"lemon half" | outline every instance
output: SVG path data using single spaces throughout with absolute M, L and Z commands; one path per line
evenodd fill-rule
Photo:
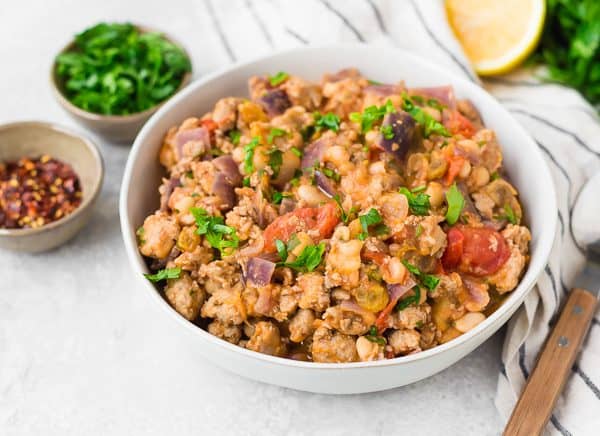
M 492 75 L 504 73 L 516 67 L 535 49 L 542 32 L 545 16 L 545 0 L 446 0 L 446 11 L 449 23 L 477 73 L 481 75 Z

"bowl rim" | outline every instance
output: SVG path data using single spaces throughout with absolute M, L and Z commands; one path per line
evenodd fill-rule
M 129 22 L 142 33 L 159 33 L 168 41 L 179 47 L 184 53 L 190 62 L 190 70 L 183 75 L 179 85 L 172 95 L 161 101 L 155 105 L 142 111 L 124 115 L 108 115 L 87 111 L 77 106 L 68 99 L 59 85 L 59 79 L 56 72 L 57 66 L 57 59 L 59 55 L 68 52 L 75 45 L 75 38 L 72 38 L 54 57 L 51 64 L 49 77 L 52 90 L 55 97 L 64 108 L 80 117 L 90 121 L 125 122 L 136 121 L 150 116 L 158 109 L 188 85 L 191 81 L 193 71 L 192 58 L 189 52 L 181 42 L 164 32 L 153 27 L 135 23 Z
M 20 127 L 40 128 L 52 130 L 71 137 L 81 140 L 84 146 L 91 154 L 99 175 L 94 181 L 91 194 L 83 199 L 82 203 L 71 213 L 58 220 L 36 228 L 22 228 L 12 229 L 0 228 L 0 236 L 9 236 L 13 237 L 28 236 L 44 232 L 51 231 L 56 228 L 63 226 L 74 220 L 80 215 L 92 204 L 99 194 L 102 187 L 104 176 L 104 162 L 98 148 L 94 142 L 87 137 L 69 128 L 50 122 L 30 120 L 31 121 L 21 121 L 6 123 L 0 125 L 0 132 L 13 128 Z M 71 165 L 71 162 L 64 162 Z
M 143 277 L 145 266 L 134 243 L 135 235 L 127 213 L 128 191 L 132 181 L 132 174 L 135 163 L 142 150 L 146 137 L 156 121 L 205 84 L 212 81 L 229 72 L 280 56 L 293 54 L 306 56 L 312 53 L 329 50 L 349 50 L 357 53 L 372 48 L 391 51 L 407 60 L 435 71 L 443 73 L 452 84 L 460 84 L 464 87 L 474 88 L 492 102 L 512 120 L 515 128 L 530 139 L 530 144 L 536 144 L 522 125 L 492 96 L 483 88 L 445 68 L 404 49 L 396 47 L 383 47 L 357 43 L 339 43 L 337 44 L 313 45 L 277 50 L 264 55 L 226 65 L 196 80 L 157 111 L 138 133 L 129 154 L 120 190 L 119 209 L 122 235 L 129 261 L 148 295 L 153 300 L 173 319 L 190 332 L 228 352 L 236 353 L 264 364 L 311 370 L 357 370 L 365 368 L 376 368 L 400 365 L 428 359 L 470 342 L 477 336 L 495 324 L 501 322 L 496 331 L 507 321 L 500 320 L 506 313 L 514 313 L 535 285 L 550 255 L 556 234 L 557 216 L 554 212 L 547 217 L 546 232 L 540 234 L 537 250 L 539 261 L 538 270 L 521 279 L 515 289 L 497 310 L 471 330 L 447 342 L 414 354 L 387 359 L 373 361 L 342 363 L 326 363 L 302 361 L 268 355 L 250 350 L 230 343 L 213 335 L 184 318 L 172 308 L 153 285 Z M 553 211 L 557 209 L 555 185 L 548 166 L 539 148 L 533 146 L 532 150 L 540 164 L 539 172 L 535 175 L 544 182 L 548 190 L 546 208 Z

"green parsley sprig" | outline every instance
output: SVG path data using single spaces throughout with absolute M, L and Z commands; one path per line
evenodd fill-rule
M 326 114 L 322 114 L 318 112 L 314 112 L 313 117 L 314 115 L 315 122 L 314 126 L 317 131 L 329 129 L 335 132 L 339 131 L 341 121 L 339 117 L 333 113 L 330 112 Z
M 144 274 L 145 277 L 150 281 L 155 283 L 163 280 L 170 279 L 176 279 L 180 277 L 181 272 L 181 268 L 176 267 L 174 268 L 170 268 L 162 269 L 158 271 L 154 274 Z
M 209 215 L 207 211 L 202 208 L 192 207 L 190 210 L 195 220 L 197 227 L 196 233 L 199 235 L 205 235 L 205 237 L 212 247 L 219 250 L 221 257 L 231 255 L 234 250 L 239 246 L 239 240 L 235 228 L 225 225 L 223 217 L 213 216 Z
M 362 113 L 358 112 L 354 112 L 349 115 L 350 120 L 361 125 L 361 133 L 366 133 L 372 129 L 373 124 L 383 119 L 386 114 L 396 112 L 391 100 L 387 100 L 386 104 L 382 106 L 370 106 L 364 109 Z M 392 138 L 393 136 L 393 130 L 392 132 Z
M 430 196 L 421 192 L 421 188 L 419 187 L 412 190 L 412 191 L 405 187 L 401 187 L 398 191 L 406 197 L 408 202 L 409 208 L 414 215 L 424 216 L 428 214 L 431 206 L 430 203 Z
M 253 162 L 255 149 L 259 144 L 260 137 L 253 137 L 248 144 L 244 146 L 244 170 L 246 174 L 251 174 L 254 170 L 254 164 Z
M 279 240 L 274 241 L 279 256 L 281 260 L 277 265 L 288 267 L 300 272 L 310 272 L 316 269 L 321 264 L 323 255 L 325 251 L 326 245 L 324 241 L 316 245 L 307 245 L 293 262 L 287 262 L 288 252 L 294 249 L 298 242 L 296 238 L 295 246 L 292 238 L 287 246 L 283 241 Z
M 276 75 L 270 76 L 268 77 L 269 83 L 273 86 L 277 86 L 282 83 L 286 81 L 289 77 L 289 74 L 285 72 L 281 71 L 280 71 L 275 74 Z
M 423 128 L 423 135 L 427 138 L 433 134 L 436 134 L 441 136 L 450 137 L 451 135 L 445 127 L 444 125 L 439 122 L 420 107 L 415 105 L 412 99 L 406 95 L 403 98 L 403 110 L 410 114 L 416 122 L 420 124 Z
M 432 291 L 436 288 L 440 281 L 440 278 L 434 275 L 429 274 L 421 272 L 418 267 L 404 260 L 402 262 L 409 272 L 413 274 L 421 283 L 424 286 L 429 290 Z
M 358 240 L 365 240 L 369 235 L 369 233 L 370 227 L 375 235 L 380 235 L 385 234 L 389 232 L 389 228 L 384 224 L 381 216 L 377 210 L 372 207 L 366 214 L 359 216 L 359 221 L 361 225 L 362 231 L 358 236 Z
M 451 225 L 455 224 L 458 220 L 464 206 L 465 202 L 463 195 L 454 182 L 447 191 L 445 195 L 448 208 L 446 214 L 446 222 Z

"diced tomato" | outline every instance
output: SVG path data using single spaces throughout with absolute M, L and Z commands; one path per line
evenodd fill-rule
M 465 162 L 465 157 L 461 156 L 454 155 L 447 158 L 448 162 L 448 169 L 446 175 L 445 181 L 446 185 L 450 185 L 454 180 L 461 170 Z
M 216 130 L 218 126 L 216 122 L 214 120 L 210 119 L 204 119 L 200 121 L 200 124 L 208 130 L 211 134 Z
M 448 244 L 442 258 L 443 267 L 447 269 L 456 269 L 460 271 L 478 276 L 483 276 L 495 273 L 504 265 L 510 256 L 510 251 L 507 243 L 503 236 L 498 232 L 492 229 L 483 227 L 479 228 L 457 225 L 450 229 L 447 235 L 448 240 Z
M 340 221 L 338 209 L 337 205 L 332 202 L 319 207 L 314 208 L 308 207 L 295 210 L 279 217 L 266 227 L 263 235 L 265 241 L 264 252 L 276 252 L 275 241 L 277 239 L 287 243 L 291 236 L 296 233 L 303 231 L 318 230 L 318 240 L 324 239 L 331 236 L 335 227 Z
M 475 134 L 476 130 L 471 121 L 464 116 L 458 111 L 444 111 L 444 116 L 443 123 L 445 127 L 449 130 L 452 135 L 461 135 L 469 139 Z

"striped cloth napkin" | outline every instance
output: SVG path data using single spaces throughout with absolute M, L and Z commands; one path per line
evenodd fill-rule
M 441 0 L 235 0 L 224 2 L 216 0 L 204 0 L 197 3 L 197 16 L 202 18 L 202 50 L 210 55 L 202 59 L 202 69 L 211 69 L 280 49 L 310 44 L 322 44 L 338 42 L 360 42 L 379 45 L 397 46 L 423 56 L 486 88 L 524 125 L 542 150 L 552 171 L 558 197 L 558 231 L 551 258 L 536 286 L 510 321 L 502 354 L 502 370 L 499 375 L 495 403 L 504 420 L 508 418 L 554 320 L 560 303 L 565 297 L 575 274 L 582 267 L 584 259 L 581 248 L 575 240 L 571 223 L 572 208 L 582 185 L 593 173 L 600 170 L 600 123 L 596 113 L 577 92 L 557 85 L 540 83 L 526 71 L 481 82 L 471 69 L 447 24 Z M 590 334 L 547 428 L 549 434 L 576 435 L 600 435 L 600 316 L 596 315 Z

